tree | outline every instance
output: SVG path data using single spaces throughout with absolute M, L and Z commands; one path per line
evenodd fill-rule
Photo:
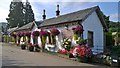
M 8 14 L 8 18 L 5 19 L 8 21 L 8 22 L 10 26 L 10 28 L 14 27 L 18 27 L 16 26 L 20 27 L 24 25 L 24 19 L 23 21 L 24 17 L 23 8 L 23 3 L 21 2 L 11 2 L 10 7 L 10 11 L 9 9 L 10 13 Z
M 24 13 L 25 24 L 32 22 L 34 19 L 34 14 L 31 6 L 29 2 L 27 1 L 25 6 L 24 9 L 25 15 Z
M 24 6 L 22 1 L 18 1 L 20 2 L 11 2 L 10 7 L 10 11 L 9 9 L 10 13 L 8 14 L 8 18 L 5 19 L 8 21 L 10 28 L 17 27 L 17 26 L 20 27 L 28 23 L 33 21 L 34 19 L 34 14 L 31 6 L 29 2 L 27 1 L 25 5 Z

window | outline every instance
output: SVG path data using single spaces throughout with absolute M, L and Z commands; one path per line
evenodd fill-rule
M 92 31 L 88 31 L 88 46 L 93 47 L 94 46 L 93 43 L 94 43 L 93 40 L 94 36 L 93 38 L 93 32 Z

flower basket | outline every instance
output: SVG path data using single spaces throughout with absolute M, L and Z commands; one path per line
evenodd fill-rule
M 24 35 L 30 37 L 31 36 L 31 32 L 27 32 L 23 33 L 26 34 Z
M 34 46 L 29 46 L 29 51 L 32 52 L 34 51 Z
M 35 31 L 31 34 L 34 36 L 39 36 L 39 31 Z
M 39 48 L 38 44 L 36 44 L 34 45 L 35 49 L 36 52 L 40 52 L 40 46 Z
M 17 35 L 18 34 L 12 33 L 11 32 L 10 36 L 16 37 Z
M 73 33 L 80 34 L 84 32 L 82 31 L 84 31 L 82 27 L 77 26 L 77 27 L 71 29 L 75 32 Z
M 40 36 L 49 36 L 51 34 L 47 31 L 45 31 L 41 30 L 40 32 Z
M 17 36 L 21 37 L 24 36 L 24 32 L 19 32 L 18 31 Z
M 53 27 L 55 28 L 51 28 L 50 31 L 53 36 L 55 36 L 59 34 L 60 32 L 57 28 Z
M 25 50 L 26 49 L 26 45 L 24 44 L 22 44 L 21 47 L 22 50 Z
M 34 45 L 33 47 L 32 43 L 30 43 L 28 44 L 29 48 L 28 48 L 30 52 L 33 52 L 34 50 Z

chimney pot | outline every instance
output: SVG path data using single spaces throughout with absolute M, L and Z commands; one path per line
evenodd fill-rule
M 46 19 L 45 10 L 44 8 L 43 13 L 43 20 L 45 20 Z
M 59 16 L 59 14 L 60 16 L 59 5 L 57 5 L 56 16 Z

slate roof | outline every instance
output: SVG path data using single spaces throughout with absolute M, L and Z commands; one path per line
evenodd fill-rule
M 41 23 L 40 28 L 42 26 L 46 26 L 51 25 L 58 24 L 62 23 L 75 21 L 84 19 L 88 14 L 97 8 L 99 7 L 96 6 L 91 8 L 90 8 L 78 11 L 72 13 L 64 14 L 66 15 L 61 15 L 57 17 L 52 18 L 44 20 L 42 24 Z
M 31 22 L 27 24 L 15 30 L 15 31 L 28 30 L 30 30 L 33 26 L 34 24 L 35 23 Z M 35 22 L 37 26 L 41 24 L 41 21 L 35 21 Z
M 33 22 L 31 22 L 17 29 L 16 28 L 16 32 L 18 30 L 30 29 L 31 29 L 31 28 L 33 24 Z
M 18 30 L 18 27 L 13 27 L 15 28 L 9 28 L 8 31 L 10 33 L 14 32 L 17 28 Z
M 47 19 L 42 22 L 40 26 L 39 24 L 39 27 L 46 27 L 47 26 L 59 24 L 69 22 L 78 21 L 82 21 L 88 17 L 91 13 L 97 9 L 99 9 L 99 8 L 100 7 L 97 6 L 93 7 L 81 10 L 74 12 L 63 15 L 60 15 L 60 16 Z M 99 10 L 99 11 L 100 11 L 101 10 Z M 103 25 L 104 25 L 104 24 L 103 23 Z

